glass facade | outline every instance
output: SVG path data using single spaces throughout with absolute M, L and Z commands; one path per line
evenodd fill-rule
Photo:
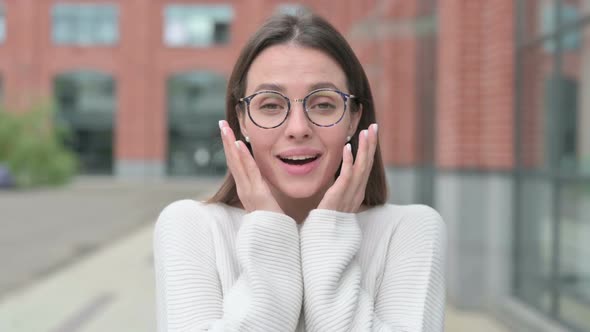
M 54 90 L 55 98 L 58 108 L 58 121 L 71 129 L 72 134 L 66 142 L 71 149 L 77 153 L 81 163 L 82 172 L 94 174 L 112 174 L 113 166 L 113 133 L 115 113 L 115 82 L 110 75 L 92 71 L 77 71 L 61 74 L 54 79 Z
M 233 8 L 229 5 L 202 5 L 176 4 L 166 6 L 164 14 L 165 19 L 164 24 L 164 44 L 170 47 L 206 47 L 214 45 L 227 43 L 230 39 L 230 29 L 233 18 Z
M 437 2 L 433 0 L 419 1 L 418 9 L 422 22 L 426 22 L 416 37 L 416 69 L 417 105 L 415 134 L 416 140 L 417 165 L 416 202 L 433 206 L 435 205 L 434 196 L 435 190 L 435 147 L 436 115 L 437 74 L 438 39 L 436 21 L 437 9 Z
M 4 43 L 4 42 L 6 39 L 6 20 L 4 4 L 2 3 L 0 3 L 0 43 Z
M 80 46 L 103 45 L 112 45 L 117 43 L 119 39 L 119 15 L 117 5 L 107 4 L 95 4 L 87 3 L 83 4 L 73 3 L 62 3 L 54 5 L 52 12 L 52 38 L 54 43 L 58 45 L 76 45 Z
M 294 15 L 300 12 L 304 12 L 308 11 L 308 8 L 300 4 L 288 3 L 279 4 L 276 11 L 279 12 L 277 13 Z
M 222 76 L 208 72 L 188 72 L 175 75 L 168 80 L 168 140 L 169 144 L 168 153 L 168 175 L 197 175 L 224 174 L 226 169 L 225 157 L 219 134 L 218 121 L 225 117 L 225 97 L 226 81 Z
M 590 240 L 590 149 L 590 2 L 569 0 L 519 0 L 518 5 L 517 90 L 518 94 L 517 111 L 517 209 L 514 293 L 520 299 L 576 331 L 590 331 Z

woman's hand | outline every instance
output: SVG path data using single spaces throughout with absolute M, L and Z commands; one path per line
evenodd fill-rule
M 273 196 L 257 165 L 245 144 L 241 141 L 236 140 L 233 132 L 226 121 L 222 120 L 219 123 L 223 145 L 228 167 L 235 181 L 238 196 L 244 208 L 248 213 L 257 210 L 261 210 L 284 213 Z
M 318 207 L 318 209 L 325 209 L 351 213 L 357 213 L 364 199 L 366 186 L 373 164 L 374 156 L 377 144 L 377 124 L 371 124 L 368 129 L 364 130 L 359 133 L 359 145 L 356 157 L 353 165 L 353 158 L 349 143 L 345 145 L 343 153 L 343 160 L 340 174 L 333 185 L 328 189 Z

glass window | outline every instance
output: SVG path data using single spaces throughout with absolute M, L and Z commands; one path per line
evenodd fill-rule
M 217 44 L 224 44 L 230 41 L 230 26 L 233 19 L 233 8 L 229 5 L 168 5 L 165 9 L 165 16 L 164 41 L 167 46 L 174 47 L 205 47 Z
M 284 4 L 280 4 L 277 9 L 278 12 L 284 14 L 289 14 L 293 15 L 298 13 L 299 12 L 304 12 L 308 9 L 304 6 L 299 4 L 295 4 L 285 3 Z
M 583 18 L 583 16 L 587 16 L 590 12 L 590 1 L 585 0 L 579 1 L 581 0 L 562 0 L 562 7 L 565 3 L 565 5 L 573 9 L 577 12 L 577 17 L 579 18 Z
M 555 5 L 554 0 L 521 0 L 520 5 L 522 10 L 521 15 L 522 13 L 519 23 L 524 24 L 524 33 L 523 37 L 527 40 L 535 39 L 540 37 L 545 33 L 549 33 L 554 31 L 547 31 L 552 27 L 542 20 L 548 15 L 547 13 L 553 9 Z
M 557 150 L 560 172 L 570 174 L 590 174 L 590 40 L 590 25 L 586 27 L 577 33 L 583 36 L 584 42 L 575 48 L 562 48 L 561 61 L 561 68 L 559 77 L 560 89 L 560 97 L 558 111 L 554 117 L 559 130 L 557 138 Z M 569 40 L 567 34 L 560 37 L 559 41 L 564 45 Z
M 93 71 L 76 71 L 58 75 L 54 82 L 54 94 L 59 111 L 57 116 L 60 123 L 70 128 L 72 132 L 66 143 L 77 153 L 82 165 L 82 169 L 85 173 L 100 174 L 111 174 L 113 159 L 113 135 L 116 101 L 115 82 L 112 76 Z
M 564 3 L 559 6 L 559 19 L 557 16 L 557 6 L 549 5 L 544 6 L 541 12 L 541 30 L 543 34 L 550 34 L 554 32 L 559 28 L 563 26 L 569 25 L 578 21 L 580 17 L 578 9 L 574 6 Z M 578 49 L 580 42 L 580 35 L 578 30 L 570 30 L 563 33 L 560 48 L 564 50 Z M 547 53 L 554 53 L 556 49 L 555 39 L 550 39 L 543 44 Z
M 117 43 L 118 39 L 118 9 L 115 5 L 109 4 L 85 4 L 63 3 L 54 5 L 52 15 L 52 37 L 55 44 L 62 45 L 78 45 L 82 46 L 97 45 L 111 45 Z
M 6 37 L 6 23 L 4 6 L 1 2 L 0 4 L 0 43 L 2 43 L 5 41 Z
M 532 47 L 521 51 L 521 65 L 520 108 L 520 149 L 521 153 L 520 158 L 521 167 L 528 171 L 548 171 L 550 162 L 549 146 L 551 142 L 547 134 L 551 122 L 547 120 L 548 111 L 551 107 L 551 99 L 553 88 L 551 78 L 554 70 L 553 57 L 549 55 L 540 47 Z
M 543 312 L 549 314 L 552 307 L 551 287 L 552 275 L 553 244 L 552 211 L 552 187 L 549 181 L 539 178 L 523 178 L 521 184 L 521 194 L 519 198 L 520 208 L 518 217 L 520 222 L 516 238 L 517 254 L 515 263 L 515 295 L 530 305 Z
M 558 1 L 540 0 L 521 0 L 519 17 L 530 21 L 521 26 L 520 36 L 524 38 L 524 43 L 519 50 L 519 121 L 520 162 L 522 171 L 517 179 L 520 190 L 516 234 L 515 295 L 531 305 L 575 330 L 590 330 L 590 269 L 587 263 L 590 255 L 590 183 L 587 178 L 590 173 L 590 23 L 590 1 L 562 0 Z M 536 26 L 540 33 L 531 33 L 531 26 Z
M 588 261 L 590 254 L 590 219 L 590 184 L 586 184 L 578 184 L 564 185 L 560 193 L 560 201 L 561 205 L 559 218 L 560 236 L 559 271 L 559 313 L 562 319 L 580 330 L 590 331 L 590 265 Z
M 172 175 L 188 175 L 223 174 L 226 169 L 225 158 L 222 145 L 219 137 L 218 120 L 224 117 L 225 105 L 226 80 L 221 76 L 210 72 L 188 72 L 172 76 L 168 81 L 168 141 L 169 145 L 168 152 L 168 173 Z

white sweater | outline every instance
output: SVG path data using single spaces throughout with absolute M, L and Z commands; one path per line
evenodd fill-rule
M 445 292 L 444 272 L 446 253 L 446 228 L 439 214 L 431 208 L 421 205 L 382 205 L 356 214 L 325 210 L 313 210 L 301 225 L 287 215 L 265 211 L 249 212 L 222 204 L 207 204 L 189 200 L 181 200 L 171 204 L 162 211 L 155 226 L 154 241 L 158 331 L 321 331 L 443 331 Z

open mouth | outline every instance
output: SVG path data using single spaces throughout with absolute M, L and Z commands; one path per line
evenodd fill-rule
M 279 156 L 279 159 L 285 163 L 291 165 L 304 165 L 312 162 L 319 158 L 319 155 L 310 155 L 308 156 L 295 156 L 283 157 Z

